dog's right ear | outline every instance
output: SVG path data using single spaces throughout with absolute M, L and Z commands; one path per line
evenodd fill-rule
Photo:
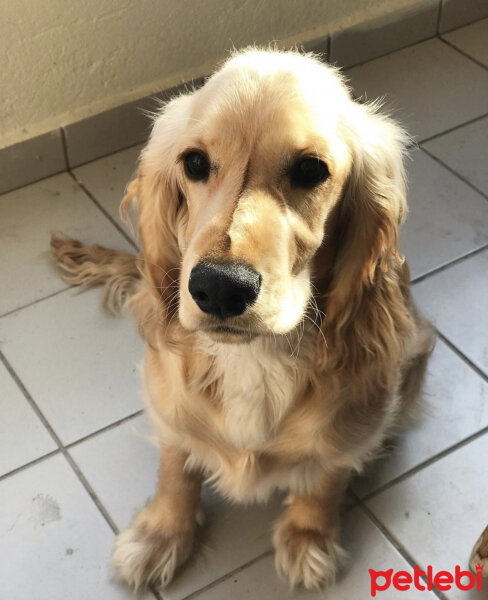
M 371 372 L 384 368 L 381 376 L 387 378 L 392 372 L 390 365 L 402 352 L 401 343 L 414 329 L 403 293 L 404 259 L 399 250 L 399 227 L 406 215 L 405 178 L 403 157 L 408 137 L 401 127 L 388 117 L 380 115 L 374 106 L 356 104 L 351 107 L 344 129 L 352 160 L 350 171 L 333 224 L 337 232 L 329 231 L 329 236 L 338 240 L 335 261 L 324 305 L 324 336 L 330 349 L 322 351 L 324 364 L 353 373 Z
M 129 204 L 137 198 L 138 219 L 143 258 L 142 273 L 163 310 L 163 318 L 169 318 L 169 313 L 176 309 L 181 253 L 178 242 L 178 234 L 187 219 L 187 211 L 185 203 L 181 201 L 181 196 L 177 175 L 178 143 L 190 117 L 193 98 L 191 94 L 178 97 L 167 104 L 156 118 L 150 138 L 141 155 L 137 178 L 129 184 L 126 195 L 121 204 L 121 213 L 127 215 Z

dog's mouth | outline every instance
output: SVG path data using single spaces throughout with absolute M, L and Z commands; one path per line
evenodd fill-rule
M 244 330 L 238 329 L 233 327 L 225 326 L 217 326 L 211 328 L 211 331 L 218 333 L 224 333 L 237 334 L 242 335 L 246 333 Z
M 250 341 L 260 334 L 249 329 L 242 329 L 225 325 L 218 325 L 216 326 L 212 326 L 205 329 L 205 333 L 217 341 L 231 343 L 245 343 Z

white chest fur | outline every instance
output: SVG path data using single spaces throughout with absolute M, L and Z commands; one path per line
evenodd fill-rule
M 221 436 L 238 449 L 257 450 L 272 439 L 282 419 L 294 400 L 299 383 L 296 361 L 286 353 L 281 352 L 274 341 L 259 339 L 248 344 L 238 345 L 211 344 L 204 349 L 214 358 L 214 365 L 219 381 L 222 402 L 223 414 Z

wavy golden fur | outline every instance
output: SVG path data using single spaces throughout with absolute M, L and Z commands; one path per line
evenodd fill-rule
M 155 499 L 137 517 L 132 527 L 118 536 L 112 561 L 122 579 L 137 589 L 147 584 L 166 585 L 191 552 L 195 531 L 202 518 L 199 499 L 202 476 L 208 479 L 223 494 L 236 501 L 266 500 L 276 488 L 288 492 L 287 506 L 273 533 L 277 570 L 292 582 L 314 589 L 332 581 L 344 553 L 339 544 L 338 511 L 348 480 L 377 452 L 386 436 L 405 421 L 416 405 L 432 341 L 431 328 L 417 312 L 410 297 L 408 267 L 399 251 L 399 227 L 407 214 L 403 161 L 406 135 L 398 125 L 372 105 L 354 102 L 339 72 L 307 54 L 251 50 L 235 54 L 202 88 L 171 100 L 156 117 L 151 137 L 141 155 L 137 178 L 130 183 L 122 208 L 137 202 L 142 250 L 140 258 L 56 237 L 51 244 L 54 256 L 72 285 L 105 284 L 105 299 L 113 311 L 129 299 L 147 345 L 144 374 L 147 403 L 161 438 L 161 470 Z M 247 273 L 259 274 L 259 293 L 242 308 L 226 316 L 206 307 L 188 284 L 198 265 L 246 265 Z M 196 152 L 203 175 L 193 175 L 187 161 Z

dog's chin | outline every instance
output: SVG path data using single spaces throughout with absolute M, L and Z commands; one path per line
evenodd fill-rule
M 202 330 L 204 334 L 214 341 L 219 343 L 234 344 L 247 344 L 260 335 L 256 332 L 248 331 L 222 325 Z

